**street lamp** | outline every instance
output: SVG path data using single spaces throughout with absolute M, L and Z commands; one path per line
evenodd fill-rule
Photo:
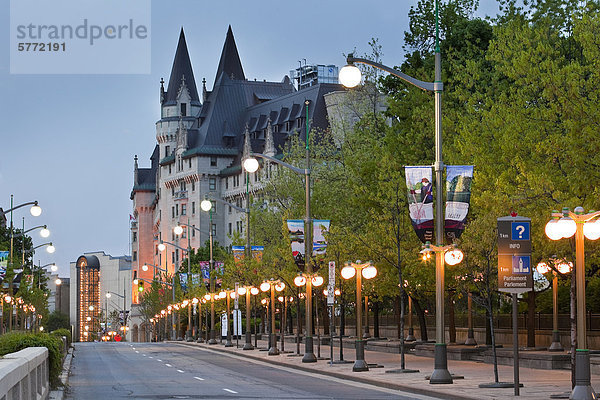
M 275 327 L 275 291 L 279 292 L 284 290 L 286 286 L 283 282 L 279 280 L 275 280 L 271 279 L 263 282 L 260 286 L 261 291 L 265 292 L 270 290 L 270 297 L 271 319 L 271 325 L 269 341 L 270 347 L 268 351 L 268 355 L 279 355 L 279 351 L 277 347 L 277 341 Z
M 436 32 L 435 49 L 434 82 L 423 82 L 394 69 L 373 61 L 361 58 L 355 58 L 353 54 L 349 54 L 347 58 L 348 65 L 342 68 L 339 75 L 340 83 L 347 87 L 356 87 L 360 82 L 360 71 L 353 63 L 366 64 L 389 73 L 422 90 L 434 93 L 435 125 L 435 177 L 436 183 L 435 228 L 436 246 L 443 246 L 444 235 L 443 218 L 444 213 L 442 191 L 444 165 L 442 159 L 442 98 L 443 86 L 441 74 L 441 55 L 439 41 L 439 4 L 435 0 L 435 28 Z M 440 384 L 453 383 L 452 378 L 447 368 L 447 352 L 445 340 L 444 323 L 444 263 L 442 251 L 436 251 L 436 339 L 434 369 L 431 375 L 430 384 Z
M 210 274 L 209 281 L 209 289 L 211 293 L 215 293 L 215 276 L 213 254 L 213 242 L 212 219 L 212 202 L 205 198 L 200 205 L 202 210 L 209 213 L 209 270 Z M 211 319 L 210 338 L 207 343 L 212 345 L 217 344 L 215 337 L 215 319 L 214 298 L 211 297 Z
M 243 167 L 248 171 L 256 171 L 258 167 L 258 162 L 255 157 L 259 157 L 282 166 L 300 175 L 304 175 L 305 179 L 305 217 L 304 224 L 305 246 L 305 271 L 308 275 L 312 275 L 313 271 L 311 263 L 312 245 L 312 232 L 310 208 L 310 165 L 308 109 L 310 102 L 305 100 L 306 116 L 306 146 L 305 151 L 306 165 L 306 169 L 301 169 L 284 162 L 276 158 L 257 153 L 249 153 L 243 162 Z M 305 363 L 317 361 L 313 348 L 312 325 L 312 282 L 308 280 L 306 286 L 306 323 L 305 352 L 301 362 Z
M 556 270 L 544 262 L 539 262 L 536 268 L 538 273 L 543 275 L 551 271 L 553 276 L 552 282 L 553 304 L 553 327 L 552 342 L 547 351 L 562 351 L 564 350 L 560 342 L 560 335 L 558 329 L 558 278 Z M 561 274 L 565 274 L 570 272 L 572 268 L 572 263 L 568 263 L 562 260 L 556 267 Z
M 575 386 L 571 394 L 571 399 L 579 400 L 596 399 L 596 394 L 591 386 L 590 363 L 590 355 L 586 340 L 586 310 L 585 287 L 585 266 L 584 237 L 590 240 L 597 240 L 600 236 L 600 226 L 598 219 L 591 221 L 600 216 L 600 211 L 585 213 L 583 207 L 576 207 L 572 213 L 566 206 L 561 213 L 553 211 L 552 215 L 553 219 L 546 224 L 545 230 L 548 237 L 552 240 L 558 240 L 564 238 L 569 238 L 575 235 L 576 258 L 575 268 L 576 284 L 576 310 L 577 317 L 576 321 L 577 343 L 575 369 Z
M 253 350 L 254 348 L 251 341 L 251 327 L 250 329 L 251 321 L 251 295 L 255 295 L 259 293 L 257 288 L 250 286 L 244 286 L 238 288 L 238 295 L 245 295 L 246 315 L 246 325 L 245 342 L 243 350 Z
M 163 251 L 166 250 L 166 246 L 167 244 L 179 249 L 188 253 L 188 272 L 191 265 L 189 265 L 191 252 L 190 248 L 187 249 L 170 242 L 162 241 L 162 239 L 158 247 L 159 251 Z M 175 312 L 172 315 L 172 340 L 176 340 L 176 333 Z M 173 274 L 172 295 L 172 301 L 175 302 L 175 270 Z M 165 270 L 155 267 L 156 268 L 165 271 Z M 212 245 L 211 250 L 212 252 Z
M 364 341 L 361 336 L 362 328 L 362 321 L 361 308 L 362 296 L 361 292 L 362 288 L 362 276 L 366 279 L 373 279 L 377 274 L 377 270 L 372 261 L 363 264 L 359 259 L 356 263 L 346 262 L 345 266 L 341 271 L 341 277 L 347 280 L 353 278 L 356 274 L 356 282 L 357 286 L 356 295 L 356 360 L 353 366 L 353 372 L 369 371 L 368 365 L 365 361 L 364 356 Z

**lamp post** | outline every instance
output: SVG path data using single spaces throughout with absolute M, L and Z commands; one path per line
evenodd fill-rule
M 235 297 L 237 291 L 228 289 L 220 292 L 220 298 L 226 298 L 226 309 L 227 331 L 225 347 L 233 347 L 231 331 L 230 317 L 231 313 L 230 306 L 230 299 Z
M 307 308 L 309 304 L 312 308 L 312 298 L 309 302 L 308 296 L 312 297 L 312 288 L 321 286 L 324 282 L 324 278 L 316 274 L 310 273 L 300 273 L 294 279 L 294 284 L 299 287 L 306 285 L 306 298 Z M 306 326 L 307 334 L 308 335 L 310 331 L 311 336 L 312 334 L 312 309 L 310 309 L 311 317 L 311 324 Z M 320 334 L 319 339 L 318 348 L 320 353 Z M 306 311 L 307 315 L 309 312 L 309 308 Z M 299 305 L 298 307 L 298 313 L 299 311 Z M 318 323 L 317 328 L 318 330 Z
M 555 267 L 554 269 L 544 262 L 537 263 L 536 269 L 539 274 L 544 275 L 547 273 L 552 272 L 552 287 L 553 309 L 553 327 L 552 342 L 547 351 L 565 351 L 560 342 L 560 335 L 558 329 L 558 276 L 555 268 L 556 267 L 562 275 L 570 272 L 572 268 L 572 263 L 563 262 L 555 263 Z
M 265 292 L 270 290 L 271 327 L 270 331 L 268 355 L 279 355 L 279 351 L 277 347 L 277 340 L 275 326 L 275 291 L 279 292 L 284 290 L 286 286 L 282 281 L 278 280 L 271 279 L 263 282 L 260 286 L 261 291 Z
M 305 147 L 306 169 L 300 169 L 273 157 L 257 153 L 250 153 L 243 162 L 243 168 L 249 172 L 255 172 L 258 168 L 258 162 L 255 157 L 260 157 L 289 169 L 294 172 L 305 177 L 305 219 L 304 223 L 305 247 L 305 272 L 309 275 L 313 273 L 312 266 L 310 261 L 312 252 L 312 231 L 310 209 L 310 162 L 309 139 L 309 120 L 308 118 L 310 101 L 305 100 L 306 118 L 306 132 L 305 136 L 306 142 Z M 307 281 L 306 295 L 306 323 L 305 352 L 302 361 L 303 363 L 316 362 L 317 360 L 313 348 L 312 325 L 312 289 L 311 280 Z
M 174 233 L 179 236 L 183 233 L 183 226 L 187 227 L 187 244 L 188 242 L 187 251 L 187 267 L 188 265 L 187 274 L 187 285 L 188 291 L 191 290 L 191 256 L 192 252 L 191 243 L 190 231 L 191 225 L 179 222 L 181 223 L 173 228 Z M 186 331 L 186 340 L 191 342 L 192 338 L 192 327 L 191 329 L 192 321 L 192 311 L 190 306 L 188 309 L 188 328 Z
M 564 238 L 569 238 L 575 235 L 576 258 L 575 268 L 576 284 L 576 317 L 577 345 L 575 363 L 575 384 L 570 399 L 579 400 L 597 399 L 596 394 L 591 386 L 590 363 L 590 354 L 587 348 L 585 284 L 585 266 L 584 237 L 590 240 L 597 240 L 600 236 L 600 219 L 596 219 L 600 215 L 600 211 L 585 213 L 583 207 L 576 207 L 572 213 L 568 208 L 563 208 L 561 213 L 554 211 L 552 215 L 553 219 L 546 224 L 545 231 L 550 240 L 558 240 Z
M 209 261 L 210 273 L 209 282 L 210 292 L 213 293 L 215 292 L 215 276 L 213 254 L 213 242 L 212 219 L 212 202 L 206 199 L 201 202 L 201 209 L 206 212 L 209 212 L 209 256 L 210 260 Z M 215 318 L 214 299 L 215 298 L 211 297 L 211 320 L 210 338 L 208 344 L 212 345 L 217 344 L 215 337 Z
M 158 246 L 158 250 L 162 252 L 166 249 L 166 244 L 170 245 L 187 253 L 188 253 L 188 264 L 190 259 L 190 250 L 182 247 L 170 242 L 162 241 L 162 239 Z M 176 332 L 175 313 L 172 313 L 172 340 L 176 340 L 177 338 Z M 174 271 L 173 275 L 172 294 L 172 301 L 175 302 L 175 276 L 176 272 Z M 212 250 L 212 244 L 211 248 Z M 189 269 L 189 264 L 188 267 Z M 212 239 L 211 242 L 212 243 Z
M 245 295 L 246 317 L 246 324 L 245 343 L 242 350 L 253 350 L 254 346 L 252 345 L 251 336 L 251 295 L 255 295 L 258 294 L 258 289 L 251 286 L 243 286 L 238 289 L 238 293 L 240 296 Z
M 341 271 L 341 277 L 347 280 L 350 279 L 356 275 L 356 282 L 357 286 L 356 295 L 356 360 L 353 366 L 353 372 L 368 371 L 368 366 L 364 358 L 364 341 L 361 336 L 362 328 L 361 326 L 362 322 L 361 307 L 362 297 L 361 293 L 362 287 L 362 276 L 366 279 L 373 279 L 377 274 L 377 270 L 371 261 L 362 264 L 359 259 L 356 263 L 346 262 L 345 266 Z
M 422 90 L 434 93 L 435 127 L 435 161 L 434 165 L 436 185 L 435 228 L 436 245 L 442 247 L 444 236 L 443 218 L 444 212 L 442 190 L 444 165 L 442 159 L 442 101 L 443 84 L 441 80 L 441 57 L 439 41 L 439 9 L 438 0 L 435 0 L 435 28 L 436 32 L 435 49 L 434 82 L 423 82 L 394 69 L 373 61 L 361 58 L 356 58 L 350 53 L 347 58 L 348 64 L 340 70 L 339 78 L 341 83 L 347 87 L 357 86 L 361 80 L 361 72 L 353 63 L 363 63 L 387 72 Z M 447 368 L 447 352 L 445 340 L 444 313 L 444 263 L 442 251 L 436 251 L 436 339 L 434 369 L 430 379 L 430 384 L 440 384 L 453 383 L 452 378 Z

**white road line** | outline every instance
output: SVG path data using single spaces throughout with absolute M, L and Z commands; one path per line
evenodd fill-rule
M 200 381 L 204 381 L 204 378 L 198 377 L 194 377 L 194 379 L 196 379 Z
M 155 359 L 159 362 L 161 362 L 163 361 L 159 359 Z
M 168 367 L 172 367 L 172 365 L 167 363 L 164 364 Z
M 149 356 L 150 359 L 154 358 L 152 357 L 154 356 Z
M 176 370 L 181 373 L 185 373 L 184 372 L 183 370 L 178 370 L 180 369 Z
M 225 388 L 222 390 L 229 392 L 233 394 L 237 394 L 238 392 Z
M 136 350 L 135 352 L 138 353 L 140 352 Z
M 143 354 L 141 355 L 145 357 L 146 355 L 147 354 Z

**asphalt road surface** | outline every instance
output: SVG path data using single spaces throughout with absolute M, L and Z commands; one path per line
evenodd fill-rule
M 427 400 L 431 397 L 404 393 L 398 391 L 277 366 L 202 349 L 173 344 L 157 343 L 76 343 L 66 398 L 79 400 L 154 399 L 349 399 L 371 400 L 401 399 Z

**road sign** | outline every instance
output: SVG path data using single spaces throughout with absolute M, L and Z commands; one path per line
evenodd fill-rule
M 334 301 L 335 291 L 335 262 L 330 260 L 329 264 L 328 277 L 329 275 L 328 284 L 327 292 L 328 290 L 327 299 L 327 305 L 330 306 L 334 305 L 335 299 Z
M 235 285 L 234 289 L 235 291 L 234 304 L 234 308 L 235 310 L 239 309 L 239 296 L 238 292 L 239 288 L 239 283 L 236 282 Z
M 114 336 L 114 339 L 116 342 L 120 342 L 122 339 L 122 337 L 118 334 Z
M 511 293 L 521 293 L 533 290 L 533 280 L 531 264 L 531 222 L 530 218 L 509 216 L 498 218 L 497 222 L 498 232 L 498 290 Z

